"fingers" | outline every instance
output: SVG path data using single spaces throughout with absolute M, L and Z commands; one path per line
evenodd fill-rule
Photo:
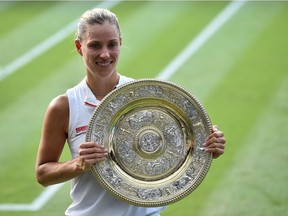
M 220 144 L 216 145 L 216 143 L 214 146 L 210 146 L 205 148 L 205 151 L 209 153 L 212 153 L 213 158 L 215 159 L 219 157 L 220 155 L 224 154 L 224 146 L 222 144 L 218 145 Z
M 214 125 L 216 126 L 213 126 L 212 133 L 207 137 L 203 146 L 204 146 L 206 152 L 212 153 L 213 157 L 213 158 L 217 158 L 224 153 L 225 146 L 226 140 L 223 132 L 219 130 L 218 126 Z
M 107 158 L 108 152 L 108 151 L 104 146 L 97 144 L 93 142 L 86 142 L 88 143 L 84 143 L 79 146 L 79 154 L 81 161 L 82 166 L 85 170 L 91 167 L 91 165 L 95 164 L 95 163 L 103 161 Z

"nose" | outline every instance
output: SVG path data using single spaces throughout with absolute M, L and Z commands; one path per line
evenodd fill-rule
M 100 56 L 101 58 L 105 58 L 106 59 L 110 57 L 110 54 L 108 49 L 107 48 L 103 48 L 101 51 Z

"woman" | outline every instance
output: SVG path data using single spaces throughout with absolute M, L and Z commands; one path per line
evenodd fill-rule
M 103 97 L 118 86 L 132 80 L 115 72 L 119 56 L 122 40 L 117 17 L 109 11 L 104 9 L 94 9 L 85 12 L 80 19 L 75 45 L 77 50 L 82 57 L 86 68 L 86 76 L 78 85 L 52 100 L 48 107 L 45 117 L 43 127 L 36 163 L 36 174 L 38 182 L 44 186 L 55 184 L 67 181 L 72 179 L 72 184 L 71 195 L 73 202 L 66 211 L 66 215 L 87 216 L 100 215 L 102 216 L 121 215 L 130 216 L 159 215 L 163 207 L 153 208 L 146 208 L 129 205 L 113 197 L 100 186 L 93 175 L 89 170 L 92 164 L 105 160 L 108 154 L 107 149 L 93 142 L 85 142 L 85 133 L 91 116 L 95 108 L 100 102 Z M 219 131 L 214 127 L 213 132 L 207 139 L 205 145 L 207 152 L 212 152 L 214 159 L 224 153 L 224 148 L 225 140 L 223 132 Z M 73 159 L 66 162 L 59 162 L 60 157 L 66 140 L 67 140 Z

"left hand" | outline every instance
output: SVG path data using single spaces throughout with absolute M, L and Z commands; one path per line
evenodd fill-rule
M 224 133 L 218 129 L 218 126 L 214 125 L 212 131 L 212 133 L 207 137 L 203 146 L 204 146 L 206 152 L 212 153 L 212 155 L 214 159 L 217 158 L 224 153 L 225 146 L 226 140 L 224 136 Z

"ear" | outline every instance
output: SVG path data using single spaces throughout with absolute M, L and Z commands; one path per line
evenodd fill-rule
M 120 41 L 120 46 L 122 46 L 122 39 L 121 35 L 119 39 Z
M 79 40 L 77 38 L 74 42 L 76 48 L 79 54 L 82 56 L 81 44 Z

